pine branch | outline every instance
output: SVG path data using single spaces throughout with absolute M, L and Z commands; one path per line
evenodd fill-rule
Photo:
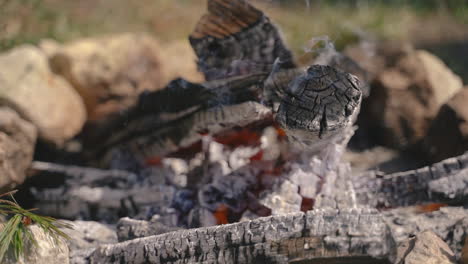
M 17 203 L 13 196 L 16 192 L 16 190 L 4 194 L 0 194 L 0 197 L 9 196 L 11 200 L 0 199 L 0 215 L 12 216 L 0 231 L 0 262 L 2 261 L 9 250 L 12 250 L 16 259 L 19 259 L 20 256 L 24 254 L 24 249 L 27 241 L 30 241 L 32 245 L 36 247 L 39 246 L 37 241 L 28 226 L 32 224 L 35 224 L 41 228 L 47 234 L 52 238 L 55 245 L 60 244 L 60 238 L 71 239 L 68 235 L 61 230 L 61 228 L 73 229 L 71 225 L 57 220 L 51 217 L 46 216 L 42 216 L 32 213 L 32 211 L 37 209 L 24 209 Z

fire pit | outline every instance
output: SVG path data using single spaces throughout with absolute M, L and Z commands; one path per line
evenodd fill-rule
M 468 177 L 468 154 L 415 170 L 388 175 L 374 170 L 356 173 L 342 157 L 355 130 L 354 124 L 359 114 L 363 95 L 368 95 L 369 81 L 365 71 L 349 58 L 335 51 L 320 55 L 315 64 L 302 68 L 295 64 L 278 31 L 265 14 L 245 1 L 209 0 L 207 14 L 201 18 L 189 40 L 198 57 L 198 66 L 208 82 L 198 84 L 177 78 L 161 91 L 143 93 L 134 106 L 103 123 L 88 137 L 85 151 L 90 167 L 63 165 L 37 161 L 33 163 L 33 169 L 42 173 L 35 177 L 56 175 L 63 184 L 56 186 L 34 186 L 29 189 L 42 213 L 61 218 L 91 220 L 116 224 L 120 243 L 102 246 L 92 250 L 76 251 L 71 261 L 78 263 L 371 263 L 386 263 L 402 261 L 412 252 L 410 248 L 403 255 L 396 245 L 429 228 L 446 241 L 458 258 L 468 229 L 466 224 L 468 211 L 456 205 L 466 205 Z M 417 221 L 426 225 L 423 229 Z M 447 218 L 454 220 L 442 223 Z

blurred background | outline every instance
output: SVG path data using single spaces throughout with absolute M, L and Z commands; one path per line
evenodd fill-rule
M 466 60 L 461 59 L 468 54 L 466 41 L 468 33 L 468 1 L 463 0 L 290 0 L 256 0 L 256 4 L 270 16 L 282 29 L 288 43 L 295 52 L 300 54 L 308 40 L 314 36 L 327 35 L 334 41 L 338 49 L 357 40 L 357 36 L 367 34 L 376 38 L 408 41 L 437 53 L 457 73 L 461 74 L 466 67 Z M 186 41 L 196 22 L 205 10 L 205 0 L 146 0 L 134 1 L 118 0 L 112 1 L 102 0 L 65 1 L 61 0 L 0 0 L 0 50 L 4 50 L 23 43 L 37 43 L 44 38 L 52 38 L 61 42 L 74 40 L 79 38 L 112 33 L 143 31 L 151 33 L 163 43 L 174 41 Z

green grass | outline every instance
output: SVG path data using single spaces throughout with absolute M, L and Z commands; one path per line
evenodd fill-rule
M 9 196 L 11 200 L 0 199 L 0 214 L 10 218 L 0 231 L 0 262 L 4 259 L 8 251 L 11 250 L 15 258 L 18 259 L 24 254 L 24 251 L 29 242 L 36 247 L 40 246 L 34 237 L 28 226 L 32 224 L 35 224 L 51 237 L 57 246 L 61 238 L 69 239 L 69 236 L 60 229 L 63 228 L 71 228 L 71 225 L 58 221 L 55 219 L 50 217 L 37 215 L 31 212 L 33 210 L 27 210 L 18 205 L 13 196 L 16 191 L 13 191 L 0 195 L 0 197 Z

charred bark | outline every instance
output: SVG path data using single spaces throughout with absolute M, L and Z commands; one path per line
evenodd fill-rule
M 362 175 L 355 178 L 354 186 L 358 202 L 373 207 L 395 207 L 440 202 L 457 203 L 466 204 L 468 200 L 468 195 L 466 189 L 468 178 L 468 152 L 460 156 L 451 158 L 429 166 L 414 170 L 384 175 L 378 172 L 374 171 L 367 172 Z
M 78 263 L 277 263 L 392 263 L 395 259 L 398 245 L 419 232 L 430 230 L 446 241 L 459 259 L 464 237 L 468 236 L 468 211 L 460 207 L 447 207 L 435 212 L 421 213 L 410 208 L 404 208 L 381 213 L 372 209 L 349 209 L 343 210 L 329 209 L 273 216 L 233 224 L 179 231 L 127 241 L 122 243 L 101 246 L 86 256 L 86 262 L 81 258 Z
M 133 240 L 113 245 L 101 246 L 88 257 L 89 263 L 282 263 L 321 258 L 329 259 L 370 257 L 376 259 L 385 258 L 391 254 L 394 247 L 390 238 L 390 233 L 382 217 L 377 211 L 368 209 L 351 209 L 347 210 L 321 210 L 259 218 L 255 220 L 226 225 L 180 231 Z

